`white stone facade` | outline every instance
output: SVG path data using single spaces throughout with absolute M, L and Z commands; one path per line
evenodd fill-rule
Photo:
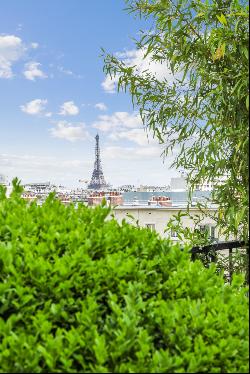
M 141 227 L 147 227 L 152 230 L 155 230 L 163 238 L 171 237 L 172 240 L 179 240 L 175 232 L 173 231 L 170 233 L 164 232 L 169 221 L 173 216 L 178 214 L 179 211 L 185 212 L 185 208 L 175 207 L 161 207 L 139 206 L 119 206 L 114 208 L 113 213 L 115 218 L 120 222 L 124 219 L 128 222 L 134 225 L 138 225 Z M 199 224 L 201 230 L 203 230 L 205 225 L 209 230 L 210 236 L 217 240 L 225 240 L 221 235 L 220 237 L 218 231 L 215 227 L 215 221 L 210 217 L 205 217 Z M 182 217 L 181 222 L 183 223 L 183 227 L 188 227 L 194 230 L 195 226 L 194 221 L 188 217 Z M 197 215 L 201 216 L 201 212 L 196 208 L 194 207 L 189 209 L 191 216 Z M 209 216 L 213 216 L 216 212 L 216 208 L 209 208 Z

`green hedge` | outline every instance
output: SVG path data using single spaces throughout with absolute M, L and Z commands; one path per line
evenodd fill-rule
M 218 372 L 248 372 L 248 300 L 245 288 L 241 288 L 241 279 L 236 277 L 232 285 L 225 285 L 222 277 L 215 274 L 214 268 L 205 269 L 199 261 L 192 263 L 186 251 L 182 252 L 178 246 L 168 241 L 161 240 L 156 234 L 144 229 L 137 229 L 123 222 L 120 226 L 114 219 L 107 218 L 109 210 L 103 207 L 92 209 L 80 205 L 77 209 L 72 206 L 65 207 L 51 195 L 42 206 L 27 203 L 20 198 L 17 185 L 11 197 L 7 199 L 2 188 L 0 192 L 0 369 L 1 373 L 12 372 L 60 372 L 78 373 L 85 372 L 123 373 Z

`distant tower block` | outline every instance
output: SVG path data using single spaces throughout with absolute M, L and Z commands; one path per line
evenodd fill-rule
M 88 189 L 98 190 L 107 188 L 109 186 L 108 185 L 105 181 L 101 165 L 100 154 L 99 139 L 99 135 L 97 134 L 95 138 L 96 139 L 95 154 L 95 158 L 94 169 L 93 171 L 91 180 L 89 186 L 88 184 Z

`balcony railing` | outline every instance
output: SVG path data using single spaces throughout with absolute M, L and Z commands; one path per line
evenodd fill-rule
M 191 260 L 193 261 L 197 258 L 197 254 L 203 254 L 209 257 L 211 262 L 216 262 L 217 260 L 216 251 L 227 250 L 229 251 L 228 262 L 229 260 L 228 269 L 228 278 L 230 285 L 231 283 L 234 270 L 233 257 L 233 249 L 242 249 L 243 253 L 242 254 L 246 256 L 246 265 L 245 269 L 246 281 L 249 285 L 249 242 L 239 241 L 228 241 L 226 242 L 221 242 L 215 243 L 201 247 L 199 246 L 195 246 L 190 250 L 191 256 Z M 244 254 L 244 250 L 246 251 Z

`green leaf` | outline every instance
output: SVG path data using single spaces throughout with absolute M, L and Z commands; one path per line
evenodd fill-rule
M 243 48 L 243 52 L 247 60 L 249 59 L 249 53 L 248 49 L 244 46 Z
M 216 16 L 220 23 L 224 25 L 225 27 L 227 25 L 227 21 L 225 16 L 223 15 L 225 14 L 220 14 L 222 15 L 216 15 Z

